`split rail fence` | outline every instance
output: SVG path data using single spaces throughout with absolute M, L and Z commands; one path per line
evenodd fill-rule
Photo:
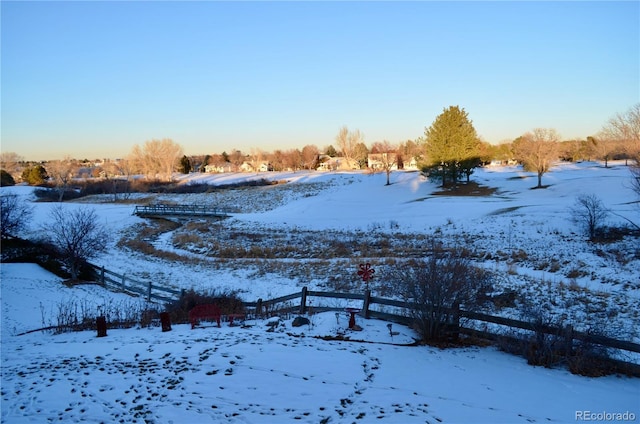
M 266 300 L 260 299 L 254 302 L 243 302 L 249 313 L 260 317 L 287 314 L 297 314 L 316 313 L 329 311 L 344 312 L 347 307 L 338 300 L 362 301 L 359 315 L 367 319 L 374 318 L 410 326 L 415 322 L 410 313 L 419 306 L 414 303 L 372 296 L 369 290 L 362 294 L 354 293 L 313 291 L 304 286 L 300 292 Z M 514 329 L 524 330 L 534 333 L 542 333 L 563 337 L 569 345 L 575 340 L 640 354 L 640 344 L 582 332 L 573 329 L 570 325 L 563 327 L 557 327 L 458 309 L 453 314 L 456 318 L 454 323 L 456 333 L 497 341 L 510 337 L 494 329 L 490 329 L 488 323 Z M 169 302 L 178 298 L 184 291 L 154 285 L 150 282 L 143 282 L 121 274 L 90 264 L 95 274 L 96 280 L 109 289 L 145 297 L 150 302 Z M 640 365 L 635 361 L 625 361 L 634 374 L 640 375 Z M 311 301 L 312 298 L 334 299 L 334 306 L 327 306 L 332 302 Z M 474 322 L 481 325 L 461 325 L 460 318 L 466 318 L 468 323 Z M 354 307 L 353 302 L 347 306 Z
M 108 270 L 104 267 L 91 264 L 88 264 L 92 271 L 95 280 L 107 289 L 144 297 L 149 302 L 170 302 L 178 298 L 182 293 L 182 291 L 168 288 L 156 285 L 153 285 L 151 281 L 145 282 L 135 279 L 131 277 Z

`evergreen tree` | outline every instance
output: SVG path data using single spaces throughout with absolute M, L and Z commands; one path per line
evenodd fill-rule
M 191 163 L 189 159 L 185 154 L 181 159 L 180 161 L 180 165 L 179 169 L 181 173 L 185 174 L 189 174 L 190 173 L 192 168 Z
M 41 165 L 36 165 L 32 167 L 26 168 L 23 172 L 22 177 L 23 181 L 24 181 L 31 185 L 39 185 L 44 184 L 47 179 L 48 179 L 48 175 L 46 169 Z
M 357 162 L 360 169 L 366 168 L 368 163 L 368 157 L 369 151 L 364 143 L 359 143 L 354 147 L 353 158 Z
M 338 154 L 336 150 L 333 145 L 329 145 L 326 149 L 325 154 L 328 156 L 332 157 L 336 157 Z
M 3 169 L 1 170 L 0 171 L 0 186 L 14 186 L 15 182 L 12 176 L 8 172 Z
M 425 129 L 425 139 L 426 155 L 428 159 L 427 164 L 431 174 L 442 178 L 443 187 L 447 185 L 447 179 L 454 185 L 461 178 L 463 174 L 469 176 L 478 162 L 479 152 L 480 143 L 474 127 L 465 110 L 456 106 L 451 106 L 439 115 L 430 127 Z

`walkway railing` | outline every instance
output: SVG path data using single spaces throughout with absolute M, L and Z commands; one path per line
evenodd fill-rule
M 203 216 L 223 218 L 229 217 L 229 209 L 217 208 L 204 205 L 175 205 L 156 204 L 152 205 L 136 206 L 133 214 L 143 217 L 170 216 Z

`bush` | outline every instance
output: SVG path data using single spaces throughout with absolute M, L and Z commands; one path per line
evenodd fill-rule
M 166 310 L 169 312 L 172 322 L 179 323 L 189 323 L 188 313 L 194 306 L 205 304 L 215 304 L 220 308 L 222 315 L 231 314 L 240 314 L 245 313 L 245 308 L 244 304 L 238 297 L 236 292 L 229 291 L 223 292 L 217 292 L 213 290 L 203 293 L 199 293 L 192 289 L 182 293 L 179 299 L 167 305 Z
M 414 302 L 417 306 L 409 312 L 414 320 L 416 329 L 425 342 L 440 342 L 449 340 L 457 337 L 458 318 L 457 313 L 459 306 L 468 311 L 475 310 L 486 296 L 482 296 L 490 287 L 490 274 L 483 270 L 472 266 L 468 258 L 462 256 L 459 251 L 437 249 L 433 246 L 430 258 L 408 261 L 387 272 L 384 277 L 394 286 L 398 294 L 410 302 Z
M 45 311 L 41 310 L 42 318 L 42 326 L 53 327 L 54 333 L 60 333 L 72 331 L 94 330 L 96 326 L 96 317 L 105 316 L 109 328 L 131 328 L 136 326 L 143 327 L 148 327 L 158 323 L 158 311 L 152 308 L 145 302 L 134 298 L 120 301 L 109 299 L 101 303 L 94 302 L 87 299 L 70 299 L 58 303 L 53 313 L 54 317 L 47 322 Z
M 592 241 L 596 238 L 598 232 L 603 226 L 609 212 L 600 199 L 596 195 L 590 194 L 582 194 L 577 197 L 574 205 L 571 209 L 572 219 Z
M 10 236 L 17 236 L 19 232 L 25 228 L 32 215 L 33 209 L 29 206 L 15 194 L 0 195 L 0 213 L 1 217 L 0 224 L 0 237 L 4 239 Z
M 41 188 L 34 191 L 34 195 L 41 201 L 52 202 L 56 202 L 60 201 L 60 195 L 59 190 L 56 190 L 48 188 Z M 81 197 L 81 193 L 76 190 L 67 189 L 63 191 L 62 201 L 76 199 Z

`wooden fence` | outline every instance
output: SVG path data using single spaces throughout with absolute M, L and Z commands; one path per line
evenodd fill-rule
M 268 300 L 259 299 L 255 302 L 245 302 L 245 307 L 254 308 L 256 315 L 268 315 L 280 313 L 296 313 L 303 314 L 308 312 L 310 308 L 309 301 L 310 297 L 358 300 L 362 300 L 362 305 L 360 315 L 366 318 L 375 318 L 407 325 L 411 325 L 414 320 L 409 312 L 418 306 L 414 303 L 372 296 L 368 290 L 363 294 L 311 291 L 304 287 L 300 292 Z M 496 324 L 510 328 L 555 335 L 560 335 L 572 343 L 576 340 L 631 352 L 640 353 L 640 344 L 582 332 L 575 330 L 570 326 L 558 327 L 501 317 L 458 309 L 452 315 L 479 323 Z M 461 325 L 458 320 L 458 332 L 488 339 L 495 339 L 501 335 L 494 332 Z M 315 312 L 328 311 L 344 311 L 345 307 L 331 307 L 323 306 L 314 302 L 312 308 Z M 381 305 L 391 307 L 396 310 L 392 312 L 385 312 L 371 307 L 375 305 Z M 295 305 L 291 302 L 296 299 L 301 299 Z
M 374 318 L 410 326 L 415 322 L 410 313 L 418 306 L 414 303 L 372 296 L 369 290 L 362 294 L 352 293 L 313 291 L 305 287 L 299 292 L 267 300 L 259 299 L 254 302 L 244 302 L 245 307 L 255 316 L 269 316 L 286 313 L 305 314 L 309 312 L 344 311 L 345 306 L 328 306 L 319 302 L 311 302 L 309 298 L 342 299 L 362 302 L 360 315 L 366 319 Z M 457 317 L 455 324 L 457 332 L 490 340 L 498 340 L 506 336 L 496 331 L 480 330 L 475 326 L 460 325 L 459 318 L 465 318 L 470 322 L 498 325 L 509 328 L 554 335 L 563 337 L 569 345 L 576 340 L 630 352 L 640 353 L 640 344 L 574 330 L 571 326 L 557 327 L 458 309 L 452 314 Z M 151 302 L 158 301 L 164 303 L 176 300 L 184 291 L 154 285 L 150 282 L 143 282 L 89 263 L 93 270 L 97 281 L 109 289 L 142 296 Z M 629 363 L 635 373 L 640 375 L 640 364 Z M 391 312 L 382 311 L 387 307 Z M 373 305 L 382 305 L 379 309 Z
M 154 302 L 158 301 L 163 303 L 170 302 L 176 299 L 181 295 L 182 291 L 159 286 L 153 285 L 151 281 L 145 282 L 108 270 L 103 267 L 91 264 L 88 264 L 94 275 L 95 280 L 107 289 L 144 297 L 148 302 Z

